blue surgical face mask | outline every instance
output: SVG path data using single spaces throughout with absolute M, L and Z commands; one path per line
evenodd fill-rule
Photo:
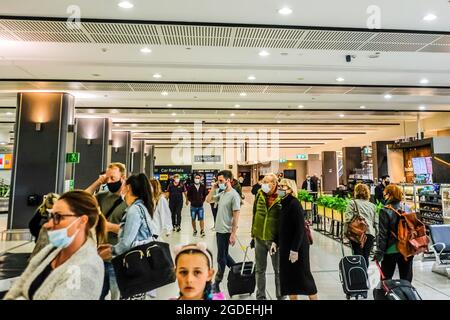
M 278 191 L 278 195 L 282 198 L 284 198 L 286 195 L 286 190 L 279 189 Z
M 263 183 L 265 184 L 262 184 L 261 188 L 263 192 L 267 194 L 268 193 L 269 193 L 271 189 L 269 185 L 270 184 Z
M 68 227 L 55 230 L 49 230 L 47 231 L 48 235 L 49 243 L 53 245 L 56 248 L 67 248 L 71 244 L 78 233 L 79 229 L 70 237 L 68 235 L 68 230 L 75 222 L 79 220 L 79 218 L 78 218 L 72 222 Z
M 221 190 L 225 190 L 226 188 L 226 184 L 224 183 L 219 183 L 219 189 Z

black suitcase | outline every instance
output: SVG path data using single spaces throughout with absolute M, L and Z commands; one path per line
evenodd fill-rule
M 354 297 L 357 299 L 360 297 L 367 298 L 370 285 L 367 271 L 367 267 L 366 262 L 363 256 L 357 255 L 351 256 L 344 256 L 339 263 L 339 274 L 343 289 L 347 299 Z
M 416 289 L 413 287 L 409 281 L 401 279 L 393 279 L 385 280 L 385 277 L 379 265 L 378 261 L 375 262 L 379 271 L 382 279 L 377 287 L 373 291 L 374 300 L 422 300 Z
M 230 297 L 234 295 L 247 294 L 252 294 L 255 290 L 256 285 L 255 274 L 254 270 L 255 266 L 254 262 L 246 261 L 248 250 L 248 246 L 245 251 L 244 261 L 239 263 L 234 264 L 230 269 L 227 280 L 227 286 Z

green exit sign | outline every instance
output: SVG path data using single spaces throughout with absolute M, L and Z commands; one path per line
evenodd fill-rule
M 308 159 L 308 155 L 306 154 L 297 154 L 296 157 L 296 159 L 302 160 L 306 160 Z
M 285 163 L 286 161 L 286 159 L 280 159 L 279 162 L 281 163 Z
M 80 159 L 80 153 L 75 152 L 73 153 L 67 153 L 66 156 L 66 163 L 79 163 Z

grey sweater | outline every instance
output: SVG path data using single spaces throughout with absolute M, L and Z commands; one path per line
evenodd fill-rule
M 65 262 L 61 265 L 52 271 L 39 288 L 34 295 L 33 300 L 99 300 L 103 284 L 104 274 L 104 267 L 102 259 L 98 255 L 94 239 L 88 238 L 84 245 Z M 6 300 L 29 300 L 28 292 L 31 285 L 36 278 L 51 262 L 62 249 L 57 249 L 51 252 L 54 249 L 50 244 L 40 251 L 37 255 L 33 257 L 22 275 L 13 285 L 4 298 Z
M 365 200 L 357 199 L 350 201 L 345 212 L 344 225 L 345 231 L 348 225 L 348 224 L 355 215 L 357 215 L 357 209 L 355 205 L 354 201 L 356 201 L 358 206 L 360 215 L 365 218 L 368 225 L 368 231 L 365 233 L 376 237 L 378 232 L 378 217 L 376 213 L 376 206 L 372 203 Z

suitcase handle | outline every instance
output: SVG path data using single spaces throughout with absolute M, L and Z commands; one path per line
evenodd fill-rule
M 244 268 L 247 258 L 247 257 L 249 246 L 246 246 L 244 257 L 244 259 L 242 265 L 240 274 L 243 275 Z M 254 271 L 255 265 L 255 263 L 253 263 L 251 273 L 255 272 Z
M 375 262 L 378 269 L 380 273 L 382 281 L 383 280 L 385 280 L 385 276 L 382 271 L 381 267 L 378 261 L 378 260 L 375 259 Z

